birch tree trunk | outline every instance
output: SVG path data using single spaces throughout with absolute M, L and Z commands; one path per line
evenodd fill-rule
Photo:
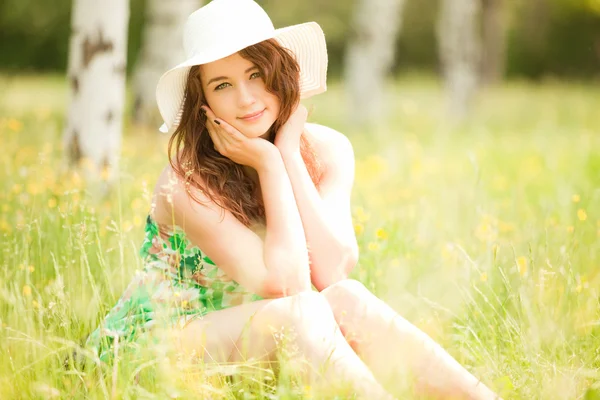
M 82 161 L 86 161 L 84 171 L 88 177 L 101 177 L 110 182 L 117 164 L 121 143 L 122 117 L 125 98 L 126 52 L 129 11 L 129 0 L 74 0 L 72 16 L 68 68 L 68 79 L 70 83 L 69 105 L 63 140 L 67 161 L 70 166 L 82 165 Z
M 505 69 L 506 47 L 506 2 L 505 0 L 482 0 L 482 40 L 483 44 L 482 49 L 482 68 L 481 73 L 482 81 L 487 84 L 495 83 L 503 78 Z
M 459 120 L 465 117 L 468 112 L 479 81 L 478 75 L 480 62 L 481 44 L 478 21 L 480 0 L 441 0 L 438 24 L 438 39 L 439 53 L 445 84 L 448 107 L 451 116 Z
M 161 75 L 170 68 L 183 61 L 185 57 L 182 43 L 183 33 L 183 27 L 189 15 L 200 7 L 203 2 L 199 0 L 146 0 L 146 19 L 144 28 L 140 58 L 136 66 L 133 81 L 134 99 L 133 120 L 138 123 L 159 127 L 162 123 L 156 103 L 155 94 L 156 86 Z
M 385 107 L 384 90 L 385 80 L 394 60 L 396 39 L 401 29 L 402 13 L 405 0 L 359 0 L 354 10 L 353 25 L 353 33 L 348 44 L 345 63 L 345 83 L 347 88 L 349 104 L 348 116 L 352 122 L 362 125 L 373 122 L 384 115 Z

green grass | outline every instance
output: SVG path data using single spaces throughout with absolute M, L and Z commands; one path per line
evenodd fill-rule
M 390 85 L 389 117 L 367 129 L 354 129 L 344 116 L 342 87 L 334 83 L 326 94 L 306 102 L 315 106 L 312 119 L 343 131 L 353 142 L 357 159 L 356 180 L 353 196 L 355 226 L 361 250 L 360 261 L 353 274 L 399 312 L 437 340 L 466 367 L 508 399 L 569 399 L 594 397 L 599 374 L 600 202 L 600 99 L 597 85 L 547 83 L 536 85 L 516 82 L 481 92 L 471 117 L 461 124 L 451 124 L 444 115 L 442 90 L 436 81 L 421 77 L 406 77 Z M 126 124 L 119 182 L 110 198 L 96 199 L 77 174 L 62 171 L 61 131 L 64 119 L 66 85 L 62 77 L 0 76 L 0 265 L 0 398 L 164 398 L 178 394 L 184 398 L 226 397 L 250 398 L 253 390 L 263 399 L 274 393 L 301 399 L 307 391 L 285 375 L 277 381 L 258 368 L 246 364 L 241 382 L 231 382 L 221 377 L 216 368 L 188 367 L 187 372 L 174 374 L 155 353 L 139 359 L 122 359 L 117 371 L 105 368 L 76 368 L 62 368 L 64 354 L 78 346 L 114 304 L 136 269 L 142 267 L 137 255 L 154 182 L 166 162 L 166 137 L 155 141 L 155 132 Z M 253 380 L 251 371 L 260 371 L 264 379 Z

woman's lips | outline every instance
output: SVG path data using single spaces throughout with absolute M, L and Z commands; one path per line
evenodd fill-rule
M 265 110 L 264 109 L 258 113 L 248 117 L 240 118 L 242 120 L 246 122 L 252 122 L 257 120 L 261 118 L 264 113 Z

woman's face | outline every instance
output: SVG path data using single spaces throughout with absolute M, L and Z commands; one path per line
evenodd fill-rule
M 273 94 L 267 91 L 264 80 L 258 68 L 254 64 L 236 53 L 225 58 L 200 66 L 202 86 L 208 105 L 215 115 L 227 122 L 246 136 L 251 138 L 258 137 L 267 138 L 268 131 L 279 115 L 280 105 L 279 99 Z

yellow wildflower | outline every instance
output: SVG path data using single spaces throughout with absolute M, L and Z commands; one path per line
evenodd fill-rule
M 101 179 L 105 181 L 108 181 L 111 175 L 111 172 L 109 167 L 103 167 L 101 173 Z
M 27 184 L 27 193 L 31 194 L 35 196 L 35 195 L 40 193 L 40 187 L 35 183 L 31 182 Z
M 82 186 L 83 180 L 79 173 L 78 172 L 74 170 L 70 175 L 70 181 L 69 183 L 72 188 L 78 188 Z
M 365 211 L 362 207 L 358 206 L 354 208 L 354 213 L 358 221 L 359 222 L 363 223 L 367 221 L 370 217 L 371 216 L 367 213 Z
M 52 198 L 48 199 L 48 207 L 51 208 L 55 208 L 57 206 L 57 202 L 55 198 Z
M 0 232 L 10 233 L 12 232 L 12 228 L 11 226 L 5 219 L 1 219 L 0 222 Z
M 482 282 L 486 282 L 488 278 L 487 273 L 483 272 L 482 274 L 481 272 L 480 278 Z
M 444 260 L 453 261 L 456 259 L 456 253 L 454 247 L 451 243 L 446 243 L 446 244 L 442 246 L 441 253 L 442 257 Z
M 131 203 L 131 207 L 133 210 L 137 210 L 141 208 L 145 203 L 141 198 L 135 198 Z
M 134 215 L 133 222 L 134 226 L 137 227 L 141 226 L 142 222 L 142 218 L 138 215 L 136 215 L 135 217 Z
M 39 308 L 40 305 L 39 304 L 37 301 L 33 300 L 32 302 L 32 306 L 35 308 Z
M 132 229 L 133 225 L 134 224 L 130 223 L 132 222 L 127 220 L 122 223 L 122 229 L 124 232 L 128 232 Z
M 53 146 L 51 142 L 45 142 L 42 148 L 42 152 L 47 153 L 51 153 L 53 150 Z
M 354 226 L 354 228 L 356 235 L 361 235 L 364 231 L 364 227 L 363 225 L 359 223 L 355 223 Z
M 371 251 L 375 251 L 379 249 L 379 243 L 375 242 L 370 242 L 368 245 L 368 249 Z
M 580 196 L 577 194 L 573 194 L 572 196 L 572 200 L 574 203 L 578 203 L 580 200 Z
M 7 127 L 11 130 L 15 132 L 19 132 L 22 129 L 23 123 L 13 118 L 12 118 L 8 120 Z
M 28 265 L 28 271 L 30 272 L 34 272 L 35 268 L 35 267 L 30 265 L 29 267 Z
M 521 256 L 517 258 L 517 263 L 520 275 L 524 277 L 527 272 L 528 264 L 527 258 L 525 256 Z
M 577 213 L 578 217 L 580 221 L 585 221 L 587 218 L 587 214 L 585 210 L 583 209 L 579 209 Z
M 496 239 L 497 235 L 497 230 L 498 220 L 494 217 L 490 215 L 484 215 L 481 220 L 475 231 L 475 235 L 479 240 L 483 242 L 492 241 Z
M 29 297 L 27 296 L 31 296 L 32 291 L 30 286 L 28 285 L 24 285 L 22 291 L 23 295 Z
M 515 229 L 514 223 L 499 221 L 498 227 L 501 233 L 509 233 L 514 231 Z
M 384 240 L 388 239 L 388 234 L 383 228 L 379 228 L 376 232 L 376 235 L 379 239 Z
M 304 388 L 304 397 L 307 398 L 311 398 L 313 397 L 312 388 L 310 385 L 305 385 Z
M 95 170 L 96 167 L 91 158 L 87 157 L 82 157 L 79 161 L 79 167 L 80 167 L 86 170 L 91 171 Z
M 574 226 L 568 226 L 567 228 L 567 232 L 569 233 L 573 233 L 574 231 Z

